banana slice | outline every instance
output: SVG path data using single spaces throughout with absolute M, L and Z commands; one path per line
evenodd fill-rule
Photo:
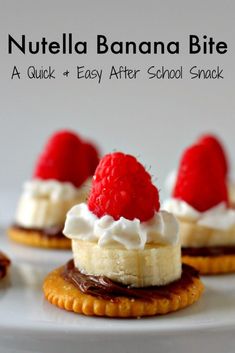
M 38 197 L 25 197 L 24 195 L 20 198 L 16 215 L 16 222 L 22 226 L 26 227 L 41 228 L 59 225 L 63 226 L 65 220 L 66 214 L 70 208 L 76 204 L 84 201 L 87 195 L 83 194 L 78 197 L 67 200 L 51 200 L 50 198 Z
M 119 247 L 115 246 L 103 247 L 98 246 L 97 243 L 80 240 L 72 240 L 72 246 L 75 265 L 81 272 L 92 275 L 101 275 L 106 276 L 111 279 L 118 282 L 135 287 L 143 287 L 159 285 L 165 285 L 178 279 L 181 277 L 181 251 L 180 244 L 172 245 L 147 244 L 143 250 L 128 250 L 121 246 Z
M 199 247 L 222 246 L 235 246 L 235 227 L 234 225 L 228 229 L 220 229 L 210 228 L 200 225 L 196 222 L 191 221 L 187 221 L 183 219 L 178 219 L 180 227 L 180 233 L 181 243 L 183 247 Z

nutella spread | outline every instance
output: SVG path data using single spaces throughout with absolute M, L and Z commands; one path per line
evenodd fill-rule
M 5 277 L 6 273 L 7 273 L 7 269 L 10 264 L 10 260 L 8 259 L 6 255 L 1 252 L 0 253 L 0 279 L 4 277 Z
M 171 283 L 167 285 L 161 286 L 155 286 L 143 288 L 137 288 L 126 286 L 122 284 L 115 282 L 104 276 L 99 276 L 87 275 L 80 272 L 74 265 L 73 260 L 70 260 L 64 267 L 61 274 L 64 279 L 72 284 L 83 293 L 88 294 L 112 301 L 118 301 L 118 297 L 126 297 L 136 299 L 148 300 L 150 301 L 155 298 L 161 297 L 166 298 L 170 298 L 171 296 L 177 289 L 187 287 L 192 281 L 194 277 L 198 277 L 198 272 L 190 266 L 183 264 L 182 267 L 182 275 L 180 279 Z
M 228 255 L 235 255 L 235 246 L 211 246 L 209 247 L 183 247 L 182 250 L 182 255 L 185 256 L 190 256 L 195 257 L 199 256 L 204 257 L 210 256 L 211 257 L 221 256 Z
M 11 226 L 15 229 L 25 231 L 23 232 L 28 232 L 29 234 L 32 232 L 36 232 L 40 233 L 42 237 L 55 238 L 64 238 L 64 234 L 62 233 L 63 227 L 59 226 L 54 226 L 42 228 L 27 228 L 17 224 L 13 224 L 15 225 Z

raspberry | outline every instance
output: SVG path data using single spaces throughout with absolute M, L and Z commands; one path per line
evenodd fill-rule
M 185 201 L 199 211 L 203 212 L 222 202 L 228 203 L 228 199 L 226 181 L 220 163 L 220 161 L 212 156 L 212 152 L 210 146 L 209 147 L 205 144 L 196 144 L 186 149 L 182 157 L 179 168 L 176 184 L 173 193 L 173 197 Z
M 61 130 L 51 136 L 37 162 L 34 172 L 33 177 L 43 179 L 55 179 L 62 182 L 72 182 L 77 188 L 86 180 L 89 175 L 88 169 L 88 165 L 85 154 L 85 149 L 81 140 L 75 133 L 65 130 Z
M 229 168 L 229 164 L 225 149 L 221 142 L 220 141 L 216 136 L 208 134 L 209 135 L 203 135 L 199 138 L 197 143 L 206 145 L 211 149 L 211 153 L 213 153 L 215 157 L 219 159 L 221 166 L 221 167 L 223 170 L 224 175 L 227 176 L 228 174 Z
M 138 161 L 133 156 L 124 154 L 120 152 L 114 152 L 116 153 L 109 154 L 102 158 L 96 170 L 93 180 L 91 192 L 88 201 L 88 206 L 90 210 L 99 217 L 106 215 L 111 215 L 116 221 L 121 217 L 131 220 L 136 218 L 143 222 L 152 218 L 155 212 L 159 210 L 160 205 L 159 200 L 159 196 L 157 188 L 152 184 L 150 175 Z
M 97 166 L 99 162 L 99 153 L 97 148 L 93 143 L 89 142 L 85 141 L 87 142 L 84 142 L 84 145 L 86 157 L 87 158 L 89 171 L 88 170 L 89 175 L 93 175 Z

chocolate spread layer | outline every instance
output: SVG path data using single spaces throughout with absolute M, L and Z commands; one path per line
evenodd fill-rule
M 4 277 L 5 277 L 6 273 L 7 273 L 7 269 L 10 264 L 10 260 L 9 259 L 4 253 L 0 252 L 0 279 Z
M 29 233 L 36 232 L 40 233 L 42 237 L 55 238 L 63 238 L 65 237 L 63 233 L 62 232 L 63 228 L 60 226 L 54 226 L 42 228 L 27 228 L 22 226 L 18 224 L 13 224 L 12 227 L 13 228 L 17 230 L 20 230 Z
M 188 255 L 187 256 L 197 257 L 196 256 L 206 257 L 208 256 L 213 257 L 227 255 L 235 255 L 235 246 L 212 246 L 208 247 L 197 247 L 199 248 L 191 247 L 183 247 L 182 250 L 182 255 L 184 256 Z
M 118 300 L 117 297 L 126 297 L 135 299 L 139 299 L 151 301 L 152 299 L 160 297 L 165 298 L 170 298 L 173 293 L 180 289 L 185 288 L 193 281 L 193 278 L 198 277 L 198 273 L 195 269 L 188 265 L 184 264 L 182 266 L 182 275 L 180 279 L 169 284 L 162 286 L 154 286 L 142 288 L 135 288 L 131 287 L 115 282 L 104 276 L 99 276 L 87 275 L 82 273 L 76 268 L 75 268 L 73 260 L 71 260 L 65 265 L 61 274 L 63 278 L 67 281 L 71 283 L 78 289 L 85 294 L 89 294 L 95 296 L 101 297 L 101 298 L 113 301 Z

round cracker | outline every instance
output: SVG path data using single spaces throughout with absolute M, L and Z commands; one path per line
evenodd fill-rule
M 203 291 L 204 287 L 200 279 L 196 277 L 192 277 L 192 281 L 186 286 L 181 286 L 179 280 L 179 286 L 169 297 L 165 298 L 161 297 L 150 300 L 137 299 L 125 297 L 118 297 L 113 301 L 83 293 L 72 284 L 68 282 L 62 277 L 61 273 L 65 267 L 61 267 L 48 274 L 44 281 L 43 288 L 46 299 L 52 304 L 62 309 L 73 312 L 90 316 L 119 317 L 134 317 L 151 316 L 165 314 L 182 309 L 196 302 L 200 297 Z
M 41 234 L 40 231 L 30 231 L 30 232 L 12 227 L 10 227 L 7 232 L 10 239 L 18 243 L 20 243 L 29 246 L 42 248 L 53 249 L 71 249 L 71 240 L 65 237 L 54 237 L 46 236 Z
M 235 272 L 235 255 L 230 255 L 208 256 L 191 256 L 186 255 L 182 256 L 182 262 L 191 266 L 198 270 L 200 274 L 205 275 L 212 275 L 230 273 Z

